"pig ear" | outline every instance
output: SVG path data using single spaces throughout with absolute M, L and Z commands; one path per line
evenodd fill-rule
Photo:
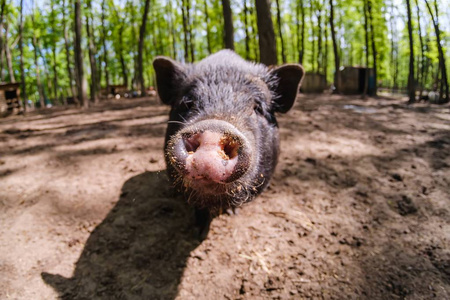
M 276 95 L 275 101 L 275 105 L 274 110 L 279 112 L 284 113 L 288 112 L 292 107 L 298 94 L 299 88 L 304 76 L 304 70 L 302 66 L 298 64 L 289 64 L 274 68 L 271 72 L 278 80 L 278 84 L 275 86 L 274 91 Z
M 154 59 L 153 64 L 156 74 L 157 91 L 161 100 L 164 104 L 171 105 L 174 101 L 181 83 L 186 77 L 185 66 L 167 57 L 159 56 Z

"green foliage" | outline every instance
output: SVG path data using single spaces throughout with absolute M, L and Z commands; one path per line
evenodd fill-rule
M 56 102 L 63 102 L 60 98 L 71 96 L 71 86 L 76 83 L 69 80 L 64 34 L 64 25 L 68 32 L 70 68 L 73 72 L 74 49 L 73 44 L 73 1 L 43 0 L 28 2 L 24 10 L 24 56 L 27 90 L 30 99 L 35 101 L 39 99 L 36 68 L 38 66 L 45 96 Z M 125 71 L 129 88 L 134 86 L 140 22 L 142 18 L 144 2 L 135 0 L 89 0 L 83 2 L 83 51 L 86 77 L 90 80 L 91 74 L 88 56 L 88 44 L 85 23 L 87 18 L 92 18 L 95 55 L 101 86 L 106 86 L 103 38 L 107 49 L 108 72 L 111 84 L 122 84 Z M 303 63 L 307 71 L 326 72 L 328 81 L 332 82 L 334 70 L 334 59 L 329 24 L 329 0 L 311 0 L 302 2 L 305 20 L 302 25 L 301 17 L 300 0 L 280 0 L 281 27 L 287 59 L 290 63 L 299 62 L 301 26 L 305 28 L 305 43 Z M 372 6 L 373 32 L 377 52 L 378 80 L 385 86 L 393 86 L 395 80 L 400 87 L 405 87 L 408 75 L 408 60 L 409 52 L 405 3 L 401 0 L 369 0 Z M 181 9 L 182 1 L 151 0 L 144 50 L 144 77 L 146 85 L 154 85 L 154 75 L 151 63 L 155 55 L 166 55 L 178 60 L 184 61 L 184 35 Z M 342 66 L 350 65 L 373 66 L 372 49 L 365 49 L 365 40 L 363 0 L 334 0 L 335 9 L 335 28 Z M 209 55 L 208 40 L 213 53 L 224 47 L 224 28 L 221 0 L 184 0 L 190 7 L 189 15 L 195 58 L 199 60 Z M 418 28 L 419 24 L 416 3 L 412 1 L 414 36 L 414 51 L 417 61 L 416 74 L 423 68 L 426 72 L 423 83 L 425 88 L 431 89 L 435 83 L 438 71 L 438 52 L 434 30 L 423 0 L 417 0 L 423 44 L 425 53 L 422 60 Z M 258 33 L 255 6 L 255 0 L 246 0 L 247 14 L 244 10 L 244 0 L 232 0 L 231 4 L 235 34 L 235 50 L 241 55 L 255 61 L 259 59 Z M 19 12 L 18 1 L 7 1 L 4 16 L 4 23 L 10 26 L 5 46 L 11 50 L 14 74 L 16 81 L 20 78 L 19 52 L 17 43 Z M 449 27 L 444 27 L 450 19 L 445 14 L 446 0 L 438 0 L 438 7 L 443 10 L 439 15 L 447 63 L 450 67 L 449 51 L 450 41 Z M 272 13 L 275 32 L 277 36 L 277 51 L 281 62 L 281 42 L 278 32 L 275 1 L 272 1 Z M 2 63 L 2 77 L 4 81 L 11 81 L 5 59 Z M 36 41 L 38 59 L 34 57 L 33 37 Z M 365 61 L 365 50 L 370 52 L 369 61 Z M 57 78 L 57 90 L 55 95 L 54 87 L 55 77 Z M 3 26 L 1 33 L 5 42 L 5 31 Z M 104 29 L 102 25 L 102 15 L 104 15 Z

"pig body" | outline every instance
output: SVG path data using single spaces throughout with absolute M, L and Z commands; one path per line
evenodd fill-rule
M 279 154 L 279 136 L 275 112 L 287 112 L 293 105 L 304 73 L 301 65 L 286 65 L 270 70 L 266 66 L 245 61 L 232 51 L 223 50 L 193 65 L 181 64 L 164 57 L 155 58 L 154 65 L 157 77 L 158 94 L 163 102 L 172 106 L 165 139 L 165 156 L 169 177 L 177 188 L 184 192 L 188 201 L 198 207 L 213 210 L 220 210 L 236 207 L 250 201 L 267 186 L 276 166 Z

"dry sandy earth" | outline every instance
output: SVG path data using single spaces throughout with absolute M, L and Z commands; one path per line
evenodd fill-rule
M 108 102 L 87 111 L 54 109 L 0 120 L 0 299 L 215 299 L 450 299 L 450 107 L 419 104 L 409 107 L 397 100 L 379 99 L 360 100 L 350 97 L 302 95 L 291 113 L 279 117 L 282 137 L 282 153 L 275 177 L 263 195 L 241 209 L 238 215 L 223 215 L 214 219 L 207 237 L 202 243 L 198 241 L 194 230 L 192 209 L 173 193 L 166 180 L 162 149 L 168 109 L 158 104 L 155 98 Z

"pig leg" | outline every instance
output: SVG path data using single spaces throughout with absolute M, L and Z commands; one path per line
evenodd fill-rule
M 203 241 L 207 236 L 210 228 L 210 224 L 212 220 L 212 217 L 210 212 L 209 209 L 204 209 L 196 208 L 195 211 L 195 228 L 196 226 L 199 241 Z

